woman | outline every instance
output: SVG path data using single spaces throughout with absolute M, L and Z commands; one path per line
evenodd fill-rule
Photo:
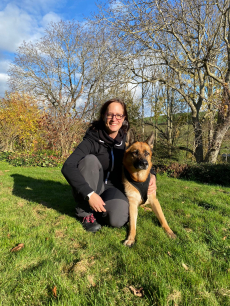
M 72 188 L 74 198 L 77 204 L 76 211 L 77 218 L 82 219 L 83 226 L 87 231 L 96 232 L 101 228 L 101 224 L 109 225 L 115 227 L 122 227 L 128 220 L 128 201 L 124 193 L 121 180 L 122 166 L 122 162 L 125 146 L 126 134 L 129 128 L 128 116 L 125 103 L 116 98 L 105 102 L 101 107 L 99 120 L 93 122 L 87 131 L 81 143 L 69 157 L 63 165 L 62 172 L 68 182 Z M 151 177 L 148 192 L 148 194 L 156 192 L 155 173 L 151 171 Z

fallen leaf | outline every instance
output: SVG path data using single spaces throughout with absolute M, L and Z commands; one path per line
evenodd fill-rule
M 144 293 L 143 288 L 137 289 L 136 290 L 133 286 L 129 286 L 129 288 L 133 293 L 134 295 L 139 297 L 143 297 Z
M 171 254 L 168 250 L 167 254 L 171 257 Z
M 7 236 L 9 239 L 11 235 L 10 234 L 9 232 L 7 235 Z
M 185 189 L 188 189 L 190 187 L 185 186 Z
M 94 276 L 92 275 L 88 275 L 87 278 L 90 284 L 94 287 L 96 286 L 96 285 L 94 281 Z
M 9 172 L 11 170 L 5 170 L 5 172 Z
M 52 293 L 55 298 L 57 298 L 57 289 L 55 285 L 53 289 L 52 288 Z
M 20 250 L 24 247 L 24 244 L 23 243 L 19 243 L 17 246 L 11 249 L 11 252 L 16 252 Z
M 192 232 L 192 229 L 188 228 L 183 228 L 186 230 L 184 231 L 191 232 Z
M 187 271 L 189 270 L 188 266 L 186 264 L 182 263 L 183 268 Z
M 226 240 L 227 236 L 225 236 L 224 235 L 223 240 Z
M 183 204 L 186 202 L 181 202 Z

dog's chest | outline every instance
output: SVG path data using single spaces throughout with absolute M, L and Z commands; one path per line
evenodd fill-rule
M 147 180 L 144 182 L 137 182 L 132 179 L 128 171 L 124 168 L 124 173 L 125 177 L 127 180 L 129 184 L 130 184 L 138 190 L 141 197 L 143 203 L 145 203 L 147 201 L 148 195 L 148 190 L 150 179 L 150 173 L 148 176 Z M 128 188 L 130 190 L 127 190 L 129 194 L 131 192 L 131 188 Z M 128 187 L 128 183 L 127 186 Z

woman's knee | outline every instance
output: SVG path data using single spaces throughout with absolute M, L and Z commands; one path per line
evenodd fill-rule
M 87 168 L 92 169 L 96 167 L 97 169 L 102 166 L 101 165 L 98 159 L 95 155 L 91 154 L 87 155 L 80 161 L 78 166 L 80 170 L 81 169 L 87 167 Z
M 126 201 L 120 200 L 119 201 L 116 206 L 115 202 L 112 210 L 107 210 L 109 222 L 109 225 L 113 227 L 119 228 L 125 225 L 128 221 L 129 217 L 129 213 L 128 204 Z

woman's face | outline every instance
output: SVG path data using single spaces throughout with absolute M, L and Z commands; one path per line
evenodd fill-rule
M 122 124 L 125 118 L 123 115 L 124 115 L 124 110 L 121 104 L 117 102 L 114 102 L 109 105 L 105 114 L 104 119 L 106 130 L 106 131 L 110 137 L 115 138 L 118 133 L 119 130 L 122 126 Z M 117 117 L 115 116 L 113 115 L 117 115 Z M 120 116 L 120 120 L 119 118 Z

